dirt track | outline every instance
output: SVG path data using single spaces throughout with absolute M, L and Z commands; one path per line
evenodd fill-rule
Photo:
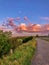
M 36 55 L 33 60 L 32 59 L 31 65 L 49 65 L 49 42 L 45 41 L 46 40 L 36 39 L 37 41 L 37 50 Z

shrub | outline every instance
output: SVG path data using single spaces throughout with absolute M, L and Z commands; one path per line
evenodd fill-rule
M 14 52 L 11 56 L 10 55 L 8 59 L 10 59 L 8 60 L 12 62 L 16 60 L 16 62 L 17 60 L 19 64 L 22 65 L 30 65 L 31 64 L 31 60 L 34 54 L 36 47 L 36 41 L 34 40 L 32 40 L 28 41 L 28 42 L 17 47 Z
M 18 37 L 18 39 L 15 37 L 11 38 L 8 39 L 10 40 L 8 40 L 11 45 L 11 47 L 13 50 L 14 51 L 16 47 L 22 44 L 22 39 L 19 39 Z
M 23 39 L 23 43 L 25 43 L 29 41 L 30 39 L 31 41 L 33 37 L 31 36 Z
M 8 53 L 11 47 L 11 46 L 8 42 L 8 38 L 5 34 L 4 36 L 4 32 L 3 34 L 0 34 L 0 57 L 4 56 L 3 55 Z

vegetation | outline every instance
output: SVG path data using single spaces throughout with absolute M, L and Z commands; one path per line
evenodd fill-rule
M 36 36 L 37 37 L 39 37 L 38 33 Z
M 36 41 L 35 40 L 32 40 L 28 41 L 28 42 L 17 47 L 12 55 L 9 56 L 9 54 L 7 57 L 3 57 L 3 60 L 0 60 L 0 64 L 1 63 L 4 65 L 11 65 L 9 64 L 13 65 L 17 65 L 15 64 L 20 65 L 30 65 L 32 57 L 33 57 L 36 47 Z
M 27 37 L 23 39 L 23 43 L 25 43 L 29 41 L 30 39 L 31 41 L 33 37 L 31 36 L 29 37 Z
M 14 53 L 15 48 L 20 45 L 22 44 L 22 39 L 14 37 L 13 38 L 9 38 L 8 40 L 11 45 L 11 49 L 13 50 Z
M 40 36 L 39 38 L 43 39 L 44 40 L 49 41 L 49 36 Z
M 0 57 L 4 56 L 3 55 L 8 53 L 11 47 L 11 46 L 8 42 L 8 37 L 4 34 L 0 34 Z
M 0 35 L 0 65 L 30 65 L 32 57 L 33 57 L 36 47 L 36 41 L 32 36 L 28 37 L 10 37 L 8 32 L 8 35 L 6 31 L 4 34 L 1 30 L 2 33 Z M 10 52 L 11 48 L 13 51 L 13 53 L 11 55 Z M 6 34 L 5 35 L 5 33 L 6 33 Z M 10 34 L 11 36 L 11 33 Z M 8 53 L 8 54 L 7 55 L 7 53 Z M 1 57 L 2 57 L 2 58 L 1 59 Z
M 36 35 L 36 38 L 39 38 L 49 42 L 49 34 L 46 36 L 40 36 Z

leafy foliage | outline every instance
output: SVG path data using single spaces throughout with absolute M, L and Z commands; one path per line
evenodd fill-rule
M 8 39 L 10 40 L 8 40 L 11 45 L 11 47 L 13 50 L 14 51 L 16 47 L 23 44 L 24 43 L 29 42 L 27 41 L 32 40 L 33 37 L 31 36 L 29 37 L 20 37 L 22 38 L 12 37 Z
M 22 39 L 14 37 L 11 38 L 10 37 L 8 41 L 11 45 L 11 47 L 13 50 L 14 51 L 16 47 L 22 44 Z
M 29 37 L 27 37 L 23 39 L 23 43 L 25 43 L 29 41 L 30 39 L 31 41 L 33 37 L 31 36 Z
M 35 40 L 31 40 L 29 41 L 25 44 L 23 44 L 19 46 L 15 49 L 15 51 L 12 55 L 8 57 L 11 62 L 16 61 L 14 60 L 19 61 L 17 62 L 21 65 L 30 65 L 31 61 L 32 56 L 33 57 L 36 47 L 36 41 Z
M 3 33 L 1 34 L 0 35 L 0 57 L 4 56 L 3 55 L 8 53 L 11 47 L 11 46 L 8 42 L 8 37 Z
M 36 48 L 36 43 L 35 38 L 34 40 L 32 36 L 28 37 L 19 37 L 21 38 L 15 37 L 10 37 L 11 33 L 5 32 L 4 34 L 1 30 L 0 32 L 1 33 L 0 36 L 0 57 L 2 57 L 3 55 L 3 59 L 0 58 L 0 65 L 30 65 L 32 56 L 33 56 Z M 11 50 L 9 49 L 13 49 L 14 52 L 10 55 L 7 55 L 5 58 L 4 54 L 5 55 Z M 32 41 L 32 39 L 33 39 L 33 40 Z

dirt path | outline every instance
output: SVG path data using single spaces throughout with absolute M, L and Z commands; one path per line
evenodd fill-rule
M 35 58 L 32 60 L 31 65 L 49 65 L 49 42 L 45 41 L 46 40 L 37 39 L 37 52 Z

